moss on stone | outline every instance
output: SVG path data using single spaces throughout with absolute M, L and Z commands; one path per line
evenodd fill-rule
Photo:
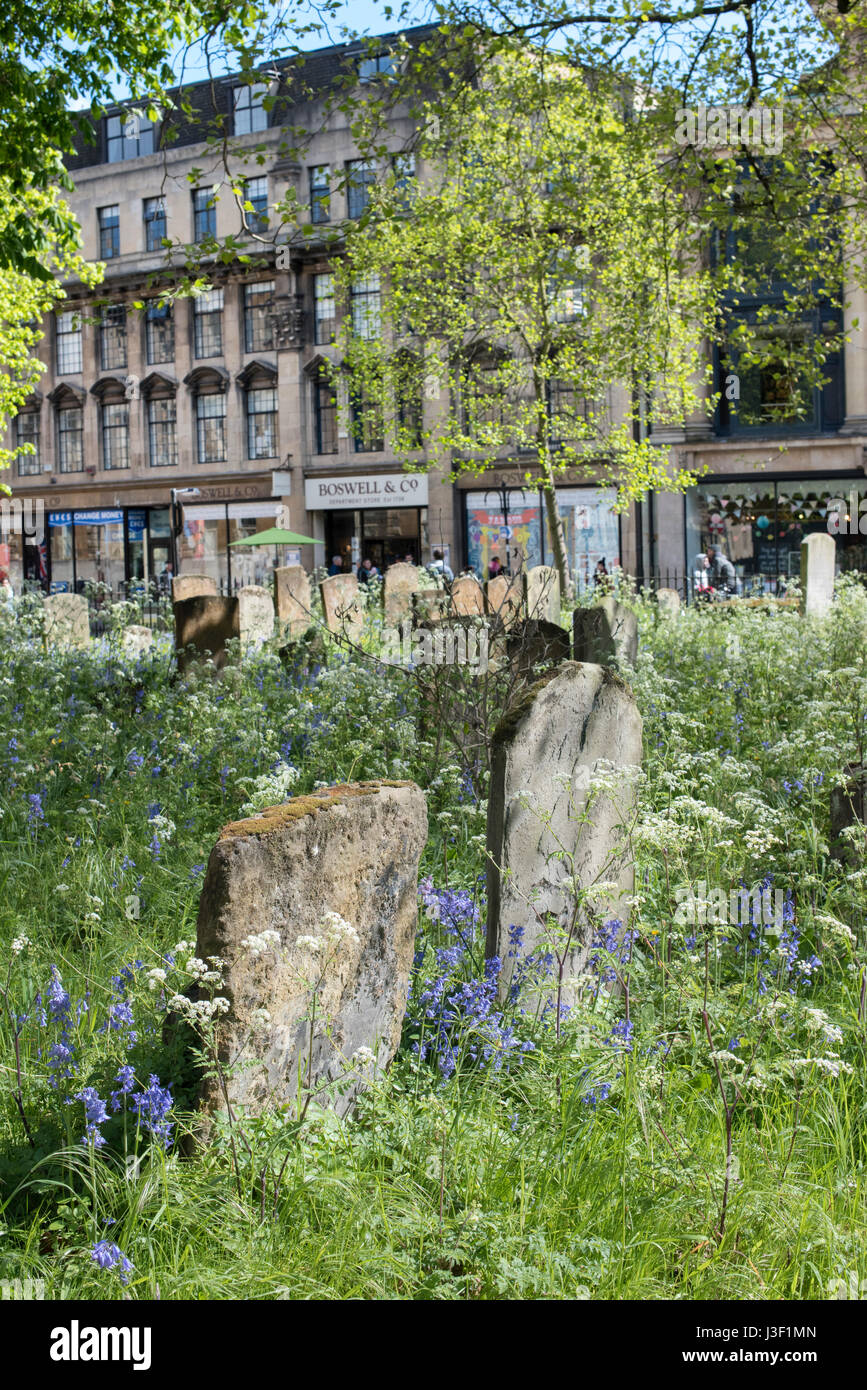
M 340 784 L 302 796 L 293 798 L 284 803 L 265 808 L 255 816 L 229 823 L 222 828 L 218 838 L 219 842 L 241 836 L 261 836 L 273 833 L 309 815 L 315 815 L 336 805 L 348 803 L 355 798 L 374 794 L 383 787 L 412 787 L 414 783 L 408 780 L 382 780 L 350 784 Z

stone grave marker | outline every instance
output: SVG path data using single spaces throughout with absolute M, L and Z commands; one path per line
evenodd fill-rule
M 321 592 L 326 625 L 332 634 L 345 637 L 352 643 L 359 643 L 363 634 L 364 624 L 364 616 L 358 591 L 359 587 L 357 577 L 351 574 L 342 574 L 329 577 L 322 581 Z
M 806 537 L 801 543 L 801 612 L 807 616 L 821 616 L 827 613 L 833 603 L 836 551 L 836 541 L 829 533 L 818 532 Z
M 418 588 L 419 580 L 419 572 L 418 567 L 407 562 L 398 562 L 389 566 L 384 575 L 384 622 L 386 627 L 397 628 L 403 620 L 411 618 L 413 610 L 413 595 Z
M 288 565 L 274 570 L 277 625 L 278 635 L 281 641 L 295 641 L 301 638 L 308 629 L 313 626 L 311 585 L 308 574 L 301 565 Z
M 237 597 L 210 596 L 206 595 L 186 599 L 174 604 L 175 646 L 179 671 L 183 672 L 191 659 L 204 660 L 209 654 L 213 658 L 215 669 L 222 670 L 227 662 L 226 641 L 240 636 L 239 601 Z M 192 657 L 186 650 L 190 645 L 195 649 Z
M 573 615 L 573 659 L 601 665 L 634 666 L 637 658 L 638 630 L 636 614 L 612 596 L 606 596 L 589 608 L 575 608 Z
M 252 585 L 240 589 L 238 593 L 239 615 L 239 624 L 242 653 L 252 652 L 260 648 L 274 637 L 274 602 L 270 591 L 263 586 Z
M 84 649 L 90 645 L 90 631 L 87 599 L 83 594 L 59 593 L 43 599 L 46 646 L 53 649 Z
M 552 566 L 540 565 L 525 570 L 527 619 L 535 619 L 555 624 L 560 623 L 561 601 L 559 573 Z
M 172 578 L 172 596 L 173 602 L 179 602 L 189 598 L 204 596 L 217 596 L 217 587 L 215 579 L 208 575 L 195 573 L 185 573 Z
M 451 592 L 451 611 L 456 616 L 462 617 L 483 616 L 485 611 L 485 600 L 484 591 L 480 582 L 473 574 L 461 575 L 453 581 Z

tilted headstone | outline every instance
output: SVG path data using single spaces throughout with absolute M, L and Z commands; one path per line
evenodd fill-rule
M 833 601 L 835 572 L 836 544 L 833 536 L 824 532 L 817 532 L 805 538 L 801 543 L 801 612 L 808 616 L 821 616 L 829 610 Z
M 82 649 L 88 647 L 90 640 L 88 605 L 86 596 L 77 594 L 61 593 L 46 597 L 43 602 L 45 639 L 48 647 L 56 649 Z
M 211 656 L 218 671 L 224 667 L 227 659 L 226 644 L 228 640 L 240 637 L 239 601 L 237 597 L 197 596 L 174 603 L 175 645 L 179 671 L 184 672 L 191 657 L 186 648 L 194 647 L 193 660 Z
M 595 907 L 603 920 L 626 917 L 621 897 L 632 892 L 634 872 L 623 847 L 636 798 L 636 772 L 642 757 L 642 720 L 631 691 L 614 671 L 595 665 L 568 662 L 534 684 L 494 733 L 488 817 L 488 956 L 498 955 L 504 964 L 500 990 L 505 994 L 516 958 L 509 956 L 511 927 L 523 928 L 522 954 L 549 948 L 548 928 L 543 925 L 549 912 L 568 933 L 573 921 L 575 891 L 563 881 L 573 873 L 579 891 L 603 880 L 616 885 L 611 896 Z M 565 979 L 579 976 L 588 962 L 594 930 L 593 915 L 584 904 L 579 910 L 565 965 Z M 594 775 L 605 777 L 606 791 L 592 789 Z M 546 997 L 554 997 L 556 978 L 543 986 Z M 562 998 L 567 1004 L 574 995 L 568 986 Z
M 510 577 L 502 574 L 488 581 L 486 587 L 486 599 L 488 614 L 503 627 L 510 628 L 522 615 L 524 604 L 523 590 L 521 576 Z
M 638 638 L 637 615 L 610 595 L 588 608 L 575 608 L 573 615 L 573 655 L 575 660 L 603 665 L 634 666 L 637 658 Z
M 415 784 L 403 781 L 336 786 L 293 799 L 224 828 L 210 856 L 199 907 L 196 956 L 224 960 L 222 991 L 232 1004 L 218 1024 L 223 1055 L 240 1054 L 242 1064 L 225 1079 L 231 1105 L 253 1114 L 293 1101 L 300 1083 L 317 1091 L 317 1104 L 333 1102 L 320 1088 L 345 1077 L 347 1090 L 332 1103 L 344 1114 L 371 1071 L 371 1065 L 353 1057 L 359 1048 L 370 1049 L 380 1070 L 389 1064 L 399 1044 L 415 947 L 418 863 L 428 835 L 425 796 Z M 203 1084 L 201 1103 L 207 1112 L 223 1109 L 225 1103 L 220 1083 L 214 1078 Z
M 185 573 L 172 578 L 172 596 L 173 602 L 179 602 L 189 598 L 204 596 L 217 596 L 217 585 L 215 579 L 208 575 L 195 573 Z
M 419 579 L 418 567 L 407 562 L 399 562 L 389 566 L 385 573 L 384 582 L 384 622 L 387 627 L 396 628 L 403 620 L 411 617 L 413 610 L 413 594 L 418 589 Z
M 656 598 L 659 615 L 663 617 L 677 617 L 681 610 L 681 599 L 679 593 L 672 588 L 662 587 L 657 590 Z
M 275 589 L 275 599 L 278 635 L 282 641 L 297 641 L 313 625 L 311 588 L 308 574 L 301 565 L 291 565 L 274 569 Z
M 456 616 L 462 617 L 483 616 L 485 611 L 485 597 L 483 588 L 476 576 L 470 574 L 460 576 L 453 581 L 451 593 L 451 612 Z
M 509 659 L 514 672 L 521 680 L 535 679 L 543 668 L 569 661 L 571 655 L 569 634 L 561 625 L 541 619 L 530 618 L 515 624 L 509 632 L 506 639 Z
M 525 571 L 527 618 L 542 620 L 555 624 L 560 622 L 561 601 L 560 582 L 557 570 L 549 566 L 541 565 L 532 567 Z
M 122 653 L 127 659 L 134 660 L 150 651 L 153 646 L 153 631 L 148 626 L 132 624 L 125 627 L 120 634 L 120 645 Z
M 270 591 L 262 586 L 248 586 L 238 591 L 239 615 L 239 624 L 242 653 L 255 651 L 274 637 L 274 602 Z
M 338 636 L 343 636 L 353 643 L 358 643 L 362 637 L 364 625 L 364 617 L 360 602 L 358 580 L 354 574 L 342 574 L 329 577 L 321 582 L 321 593 L 326 625 L 329 631 Z

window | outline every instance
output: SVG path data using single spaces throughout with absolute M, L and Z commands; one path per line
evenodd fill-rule
M 194 215 L 194 242 L 198 244 L 208 239 L 216 237 L 216 207 L 213 186 L 194 190 L 192 195 Z
M 78 373 L 82 371 L 82 334 L 80 316 L 72 310 L 56 315 L 56 368 L 58 375 Z
M 316 344 L 331 343 L 334 338 L 336 326 L 333 276 L 329 273 L 314 274 L 314 340 Z
M 395 60 L 393 55 L 387 52 L 383 52 L 375 55 L 362 57 L 359 61 L 359 79 L 364 84 L 395 74 Z
M 71 473 L 83 471 L 83 411 L 81 406 L 71 405 L 59 409 L 57 414 L 58 428 L 58 468 L 60 473 Z
M 40 441 L 40 417 L 38 412 L 31 410 L 19 414 L 15 422 L 15 441 L 18 448 L 26 444 L 32 445 L 35 451 L 31 453 L 18 453 L 17 470 L 19 476 L 37 476 L 41 470 L 41 464 L 39 447 Z
M 226 461 L 226 396 L 222 393 L 199 394 L 196 400 L 197 438 L 197 456 L 199 464 L 212 464 Z
M 101 370 L 125 368 L 127 364 L 126 319 L 125 309 L 122 305 L 106 306 L 101 312 L 99 329 Z
M 119 255 L 119 210 L 117 205 L 98 209 L 99 243 L 99 255 L 102 260 L 112 259 Z
M 590 269 L 589 248 L 585 245 L 573 249 L 565 247 L 559 248 L 553 255 L 551 265 L 551 276 L 548 283 L 548 294 L 552 322 L 564 324 L 574 323 L 583 317 L 586 311 L 587 290 L 584 273 Z
M 315 432 L 315 452 L 319 454 L 334 454 L 338 451 L 336 386 L 321 369 L 313 381 Z
M 371 396 L 362 386 L 352 390 L 351 400 L 352 429 L 355 452 L 377 452 L 384 450 L 384 437 L 382 413 L 380 402 Z
M 244 203 L 251 205 L 243 210 L 247 226 L 251 232 L 262 233 L 266 231 L 268 226 L 268 182 L 267 177 L 259 177 L 244 180 Z
M 311 220 L 313 224 L 327 223 L 330 219 L 330 165 L 313 166 L 309 171 L 310 181 L 310 196 Z
M 268 85 L 260 83 L 249 83 L 234 88 L 233 96 L 234 104 L 234 132 L 235 136 L 261 131 L 268 128 L 268 113 L 263 105 L 268 92 Z
M 247 391 L 247 426 L 248 458 L 253 459 L 273 458 L 277 456 L 277 394 L 275 388 L 252 388 Z
M 355 336 L 364 339 L 372 339 L 379 336 L 380 328 L 380 285 L 379 276 L 374 273 L 352 279 L 350 287 L 350 307 L 352 327 Z
M 463 422 L 465 432 L 471 436 L 484 435 L 486 428 L 493 427 L 498 430 L 503 420 L 503 401 L 506 385 L 501 373 L 505 363 L 492 353 L 480 353 L 467 363 L 462 383 L 464 401 Z
M 117 115 L 106 118 L 107 157 L 109 162 L 116 162 L 154 153 L 156 146 L 156 128 L 153 122 L 133 112 Z
M 152 365 L 172 362 L 174 358 L 174 333 L 172 304 L 162 305 L 151 303 L 146 310 L 146 353 L 148 365 Z
M 603 407 L 590 401 L 578 390 L 575 381 L 553 377 L 546 382 L 547 405 L 552 444 L 565 440 L 573 441 L 588 437 L 586 426 L 593 425 L 595 432 Z
M 404 207 L 408 206 L 415 184 L 415 157 L 411 154 L 400 154 L 393 157 L 392 164 L 396 195 L 400 204 Z
M 271 315 L 275 286 L 274 281 L 266 281 L 244 286 L 244 317 L 245 351 L 249 353 L 272 349 L 272 326 Z
M 375 181 L 375 167 L 371 161 L 357 160 L 347 162 L 347 209 L 349 218 L 359 218 L 370 204 L 370 190 Z
M 217 289 L 205 293 L 196 298 L 193 303 L 194 321 L 194 353 L 197 358 L 218 356 L 222 354 L 222 314 L 224 302 L 224 293 L 222 289 Z
M 163 197 L 144 199 L 143 209 L 145 232 L 145 249 L 150 252 L 162 250 L 162 241 L 166 238 L 167 232 L 165 201 Z
M 423 366 L 420 357 L 414 353 L 402 349 L 397 356 L 395 387 L 396 421 L 398 429 L 398 448 L 422 448 L 423 401 Z
M 129 468 L 129 407 L 126 401 L 105 402 L 101 407 L 102 443 L 102 457 L 103 467 L 107 470 Z
M 148 405 L 148 422 L 150 466 L 155 467 L 176 466 L 177 460 L 176 415 L 176 402 L 173 396 L 149 400 Z

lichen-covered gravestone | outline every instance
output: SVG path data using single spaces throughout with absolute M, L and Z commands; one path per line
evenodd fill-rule
M 218 957 L 224 962 L 222 992 L 231 1007 L 219 1020 L 221 1055 L 241 1062 L 227 1077 L 229 1103 L 254 1114 L 293 1100 L 300 1084 L 317 1092 L 317 1102 L 332 1104 L 344 1114 L 374 1064 L 354 1055 L 367 1048 L 381 1069 L 390 1062 L 399 1043 L 415 946 L 418 864 L 428 834 L 424 793 L 412 782 L 374 782 L 327 788 L 268 809 L 256 817 L 225 826 L 211 854 L 200 900 L 196 953 L 199 958 Z M 222 1109 L 225 1102 L 216 1078 L 204 1083 L 200 1102 L 207 1113 Z M 320 1088 L 337 1081 L 341 1094 L 330 1096 Z
M 521 618 L 524 605 L 521 576 L 511 578 L 502 574 L 488 581 L 486 587 L 486 602 L 488 612 L 496 624 L 508 629 Z
M 821 616 L 828 612 L 833 602 L 836 553 L 836 543 L 832 535 L 818 531 L 801 541 L 801 609 L 806 616 Z
M 405 562 L 399 562 L 389 566 L 385 573 L 384 584 L 384 622 L 387 627 L 396 627 L 405 619 L 412 618 L 413 595 L 419 585 L 419 571 L 416 565 Z
M 300 564 L 275 568 L 275 598 L 278 634 L 282 641 L 298 641 L 313 624 L 310 581 L 306 571 Z
M 208 575 L 195 573 L 186 573 L 173 577 L 172 582 L 172 596 L 173 602 L 180 602 L 189 598 L 217 595 L 217 587 L 215 579 Z
M 120 644 L 122 653 L 128 660 L 135 660 L 151 650 L 153 646 L 153 630 L 143 625 L 132 624 L 125 627 L 120 634 Z
M 638 630 L 636 613 L 611 596 L 607 596 L 588 608 L 575 608 L 573 615 L 573 655 L 575 660 L 603 665 L 634 666 L 637 658 Z
M 46 646 L 56 649 L 84 649 L 90 644 L 90 631 L 87 599 L 83 595 L 60 593 L 44 598 L 44 617 Z
M 321 593 L 326 624 L 329 631 L 354 643 L 360 642 L 364 626 L 364 617 L 360 602 L 357 577 L 347 573 L 326 578 L 321 585 Z
M 270 591 L 262 586 L 247 586 L 238 592 L 239 614 L 239 627 L 242 653 L 255 651 L 273 638 L 274 632 L 274 604 Z
M 194 650 L 193 659 L 213 658 L 214 666 L 219 670 L 223 669 L 227 660 L 226 645 L 228 640 L 240 637 L 239 604 L 237 597 L 197 596 L 174 603 L 175 635 L 175 646 L 179 671 L 184 672 L 190 658 L 186 649 L 191 646 Z
M 511 927 L 523 928 L 522 953 L 529 955 L 552 942 L 544 923 L 549 912 L 567 932 L 572 926 L 576 893 L 564 880 L 573 873 L 579 891 L 604 881 L 617 886 L 597 908 L 605 920 L 625 914 L 620 898 L 633 890 L 633 868 L 625 849 L 625 834 L 635 805 L 636 773 L 642 757 L 642 720 L 630 688 L 610 669 L 569 661 L 530 687 L 524 698 L 495 731 L 488 813 L 488 954 L 504 961 L 500 990 L 506 993 L 516 958 L 509 956 Z M 586 902 L 580 905 L 565 963 L 565 980 L 576 978 L 586 965 L 593 933 L 593 919 Z M 562 1000 L 568 1004 L 574 993 L 567 983 Z M 543 988 L 552 997 L 557 980 Z M 594 784 L 594 779 L 604 779 L 604 791 Z
M 542 565 L 530 567 L 525 573 L 527 615 L 530 620 L 535 619 L 555 624 L 560 622 L 561 596 L 559 574 L 553 567 Z
M 570 658 L 570 638 L 568 632 L 558 624 L 536 618 L 529 618 L 514 625 L 507 635 L 507 651 L 513 672 L 522 681 L 537 679 L 542 668 L 561 664 Z
M 676 618 L 681 612 L 681 599 L 679 593 L 672 588 L 664 587 L 658 590 L 656 595 L 658 611 L 660 616 L 670 618 Z

